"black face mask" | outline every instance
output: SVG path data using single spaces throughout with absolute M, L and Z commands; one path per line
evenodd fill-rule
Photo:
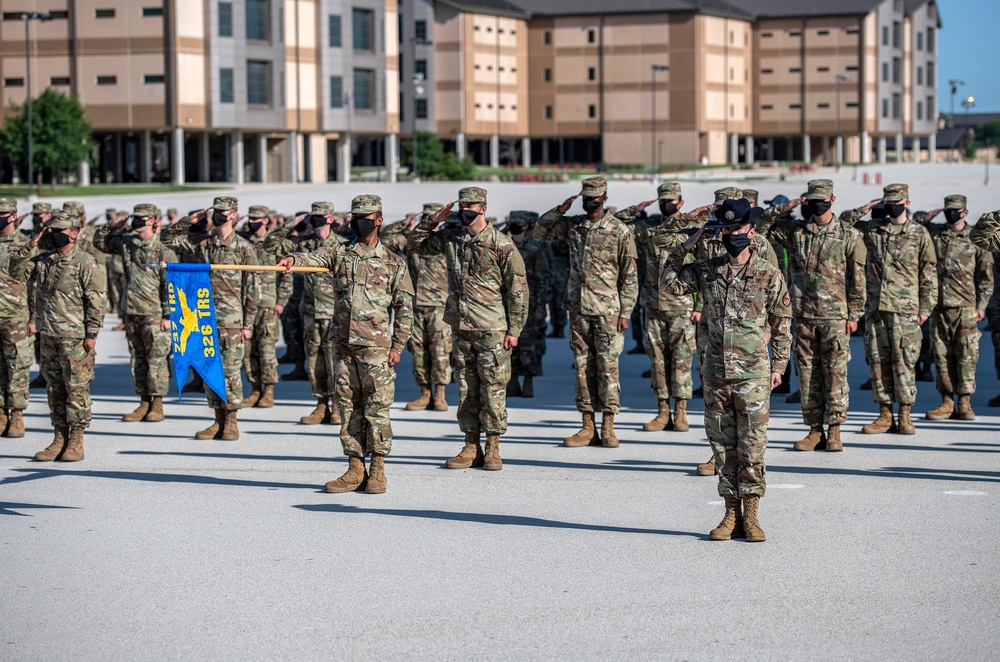
M 265 223 L 262 221 L 256 222 L 252 221 L 248 221 L 247 226 L 251 234 L 256 234 L 259 230 Z
M 369 236 L 375 231 L 377 219 L 365 217 L 352 217 L 350 224 L 352 230 L 358 238 L 364 238 Z
M 67 246 L 72 243 L 72 238 L 64 232 L 60 231 L 58 232 L 50 232 L 49 235 L 53 247 L 57 249 Z
M 963 210 L 953 209 L 946 209 L 944 213 L 947 223 L 952 225 L 957 223 L 962 219 L 961 215 Z
M 888 217 L 888 213 L 884 205 L 880 204 L 872 208 L 871 215 L 873 220 L 880 220 Z
M 742 234 L 727 234 L 722 236 L 722 242 L 729 255 L 735 258 L 739 255 L 751 245 L 751 240 L 747 232 Z
M 134 230 L 138 230 L 145 226 L 147 219 L 144 217 L 134 217 L 131 221 L 131 228 Z
M 597 211 L 601 208 L 602 204 L 601 200 L 589 199 L 585 199 L 582 204 L 585 211 L 589 214 L 591 214 Z
M 669 218 L 676 214 L 678 210 L 678 205 L 674 202 L 660 201 L 659 206 L 661 213 L 664 218 Z
M 901 216 L 905 213 L 906 209 L 906 204 L 890 204 L 885 206 L 889 216 L 887 217 L 897 218 Z
M 808 219 L 812 215 L 810 207 L 808 203 L 804 203 L 800 205 L 800 210 L 801 214 L 804 219 Z
M 212 218 L 213 222 L 213 225 L 217 227 L 226 224 L 229 220 L 225 214 L 220 212 L 214 213 Z
M 476 221 L 480 214 L 478 211 L 469 209 L 460 210 L 459 215 L 462 226 L 467 227 Z
M 8 215 L 6 216 L 0 217 L 0 230 L 4 229 L 8 225 L 13 222 L 15 217 L 12 215 Z
M 327 220 L 325 216 L 319 215 L 314 215 L 310 217 L 309 221 L 313 228 L 318 228 L 327 225 Z
M 807 203 L 809 209 L 812 216 L 823 216 L 828 212 L 829 212 L 832 206 L 832 202 L 828 200 L 809 200 Z
M 508 223 L 508 230 L 511 235 L 518 235 L 525 232 L 525 226 L 521 223 L 514 222 L 516 223 Z

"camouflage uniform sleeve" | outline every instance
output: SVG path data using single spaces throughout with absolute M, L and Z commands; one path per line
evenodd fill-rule
M 970 234 L 970 240 L 978 247 L 984 250 L 992 252 L 1000 252 L 1000 210 L 983 214 L 980 218 Z
M 332 247 L 326 246 L 310 253 L 298 252 L 287 255 L 293 258 L 294 262 L 294 266 L 299 266 L 322 267 L 332 271 L 334 260 L 334 252 Z
M 394 253 L 398 254 L 405 253 L 408 243 L 408 235 L 401 230 L 397 230 L 380 237 L 380 241 L 385 245 L 387 249 Z
M 507 318 L 507 334 L 516 337 L 520 336 L 527 320 L 527 309 L 529 301 L 529 295 L 524 262 L 517 248 L 511 242 L 501 254 L 500 266 L 504 284 L 505 307 Z
M 630 224 L 638 218 L 641 212 L 637 212 L 636 206 L 630 206 L 614 214 L 615 218 L 627 224 Z
M 432 219 L 427 219 L 417 224 L 407 241 L 407 250 L 410 251 L 427 255 L 440 255 L 445 253 L 447 240 L 445 235 L 441 232 L 435 232 L 436 223 Z
M 781 210 L 781 205 L 772 205 L 766 209 L 762 215 L 757 220 L 755 224 L 757 231 L 767 234 L 771 231 L 772 227 L 779 222 L 783 214 Z
M 550 266 L 545 251 L 540 248 L 536 251 L 536 268 L 534 273 L 537 280 L 536 287 L 536 310 L 532 311 L 535 315 L 541 314 L 544 319 L 550 289 L 549 284 L 550 280 L 549 276 Z
M 682 244 L 678 244 L 672 251 L 664 268 L 660 275 L 659 287 L 663 291 L 678 295 L 684 295 L 694 293 L 700 289 L 698 275 L 699 262 L 684 264 L 688 261 L 689 254 Z M 695 312 L 700 312 L 702 306 L 696 302 Z
M 921 234 L 919 250 L 919 314 L 929 317 L 937 303 L 939 294 L 938 285 L 936 252 L 929 234 L 925 229 L 921 228 Z
M 276 306 L 286 307 L 292 295 L 294 283 L 294 276 L 290 273 L 279 272 L 277 279 L 277 283 Z
M 411 281 L 406 264 L 401 262 L 396 271 L 392 288 L 393 294 L 394 324 L 390 350 L 401 354 L 410 337 L 413 321 L 413 308 L 414 288 Z
M 780 271 L 781 265 L 779 261 L 774 247 L 770 241 L 765 237 L 765 254 L 764 256 L 767 261 Z
M 860 207 L 853 209 L 844 211 L 838 217 L 841 221 L 854 228 L 861 220 L 865 214 L 864 207 Z
M 166 269 L 159 269 L 159 279 L 161 310 L 161 319 L 167 319 L 170 317 L 169 308 L 167 280 L 167 273 Z M 176 254 L 164 246 L 160 253 L 161 261 L 168 262 L 178 262 Z M 135 268 L 133 265 L 127 268 Z
M 243 330 L 253 330 L 261 290 L 258 272 L 242 271 L 243 315 Z M 259 264 L 255 250 L 250 246 L 246 246 L 243 252 L 241 264 L 248 266 L 258 266 Z
M 101 226 L 96 230 L 93 241 L 95 248 L 103 253 L 113 255 L 117 255 L 121 249 L 121 241 L 124 236 L 124 232 L 110 224 L 106 224 Z
M 568 223 L 564 218 L 564 214 L 556 207 L 542 215 L 539 219 L 534 232 L 535 238 L 541 241 L 554 241 L 561 240 L 565 241 L 568 237 Z
M 187 236 L 191 223 L 189 217 L 184 217 L 186 218 L 172 225 L 161 232 L 161 242 L 178 254 L 190 254 L 195 253 L 198 247 L 196 243 L 191 241 Z
M 790 305 L 790 298 L 784 280 L 779 274 L 769 283 L 767 302 L 768 323 L 771 337 L 771 372 L 784 373 L 789 361 L 791 342 L 791 323 L 792 315 Z
M 776 219 L 762 226 L 759 218 L 756 227 L 758 232 L 763 232 L 765 237 L 772 243 L 772 248 L 777 247 L 788 248 L 791 243 L 791 238 L 794 227 L 793 222 L 789 219 Z
M 294 252 L 296 248 L 296 241 L 288 235 L 292 228 L 284 227 L 270 234 L 265 241 L 265 249 L 273 253 L 279 259 Z
M 977 310 L 984 310 L 988 307 L 993 293 L 994 283 L 994 256 L 990 252 L 979 249 L 977 252 L 976 265 L 976 288 Z
M 103 327 L 106 293 L 106 284 L 103 270 L 99 269 L 95 260 L 87 268 L 81 271 L 81 284 L 84 295 L 83 305 L 85 334 L 95 337 Z
M 846 243 L 847 288 L 848 320 L 860 320 L 863 316 L 867 296 L 866 281 L 867 250 L 859 231 L 847 228 L 848 239 Z
M 619 273 L 618 286 L 620 305 L 618 316 L 622 318 L 630 318 L 638 300 L 639 293 L 637 265 L 637 251 L 635 241 L 631 232 L 625 232 L 621 238 L 619 245 Z

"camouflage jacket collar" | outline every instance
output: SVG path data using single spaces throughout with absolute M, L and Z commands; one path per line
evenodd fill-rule
M 8 242 L 23 243 L 26 239 L 26 235 L 23 233 L 15 230 L 15 231 L 9 234 L 4 235 L 0 235 L 0 242 Z
M 492 239 L 497 230 L 494 225 L 487 225 L 483 230 L 478 233 L 474 234 L 469 233 L 466 229 L 462 229 L 462 240 L 468 244 L 477 243 L 485 240 L 488 238 Z
M 214 246 L 222 246 L 231 247 L 238 239 L 238 235 L 234 232 L 231 233 L 224 239 L 219 235 L 213 232 L 211 236 L 210 243 Z
M 609 227 L 615 219 L 615 215 L 605 209 L 605 215 L 600 219 L 593 220 L 583 216 L 584 220 L 581 224 L 581 226 L 589 230 L 597 230 Z
M 941 234 L 950 238 L 956 238 L 969 239 L 972 229 L 972 228 L 967 222 L 961 230 L 955 230 L 949 225 L 942 230 Z
M 829 233 L 842 226 L 842 223 L 835 216 L 828 224 L 820 224 L 815 222 L 812 217 L 807 221 L 805 221 L 805 230 L 814 235 Z
M 380 239 L 374 247 L 369 247 L 362 244 L 356 239 L 347 244 L 346 250 L 358 255 L 361 259 L 369 259 L 374 258 L 385 259 L 389 252 Z

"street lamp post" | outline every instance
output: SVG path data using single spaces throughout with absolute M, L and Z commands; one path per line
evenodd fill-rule
M 416 49 L 417 45 L 429 46 L 432 42 L 414 36 L 411 40 L 411 60 L 413 69 L 411 103 L 412 115 L 411 154 L 411 182 L 419 178 L 418 167 L 417 152 L 418 148 L 417 127 L 417 102 L 418 96 L 423 96 L 425 90 L 422 86 L 424 79 L 424 74 L 416 72 Z
M 27 116 L 28 138 L 28 170 L 27 174 L 28 184 L 28 194 L 29 200 L 33 195 L 33 168 L 34 164 L 33 141 L 33 121 L 31 75 L 30 40 L 29 26 L 32 21 L 48 22 L 54 17 L 49 13 L 26 12 L 21 15 L 25 28 L 26 87 L 27 93 Z
M 964 81 L 957 79 L 949 79 L 951 104 L 950 121 L 950 128 L 954 130 L 955 128 L 955 99 L 957 92 L 960 87 L 965 85 Z M 956 136 L 951 147 L 952 154 L 952 158 L 958 160 L 954 152 L 957 144 L 957 136 Z
M 657 117 L 656 94 L 656 76 L 658 72 L 665 72 L 670 70 L 668 65 L 651 65 L 652 75 L 652 87 L 651 91 L 652 101 L 652 116 L 651 131 L 652 135 L 651 146 L 651 163 L 652 167 L 651 174 L 651 178 L 655 178 L 658 169 L 657 148 Z
M 843 137 L 841 131 L 841 115 L 840 92 L 841 83 L 847 82 L 851 82 L 851 77 L 847 75 L 837 75 L 836 80 L 836 168 L 838 172 L 843 162 Z
M 970 112 L 973 107 L 975 107 L 975 100 L 973 96 L 969 96 L 960 103 L 966 110 L 966 131 L 968 131 L 971 126 Z M 975 134 L 973 129 L 972 136 L 974 137 Z

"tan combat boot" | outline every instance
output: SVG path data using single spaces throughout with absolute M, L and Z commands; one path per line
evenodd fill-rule
M 23 411 L 18 409 L 11 409 L 6 434 L 7 438 L 23 438 L 25 434 L 25 428 L 23 416 Z
M 211 426 L 195 434 L 195 439 L 200 440 L 210 440 L 220 438 L 224 420 L 225 414 L 224 410 L 220 409 L 214 409 L 215 421 Z
M 487 471 L 498 471 L 502 470 L 503 466 L 499 453 L 500 435 L 487 434 L 486 439 L 484 463 L 484 469 Z
M 715 541 L 726 541 L 732 538 L 737 527 L 737 522 L 742 519 L 740 511 L 740 501 L 737 497 L 730 495 L 724 496 L 726 510 L 723 518 L 719 525 L 709 533 L 709 539 Z
M 429 385 L 420 385 L 421 393 L 417 399 L 406 404 L 405 410 L 410 411 L 426 410 L 431 401 L 431 391 Z
M 456 456 L 446 461 L 445 467 L 449 469 L 466 469 L 472 467 L 480 467 L 484 466 L 484 455 L 482 447 L 479 440 L 480 435 L 479 432 L 470 431 L 466 432 L 465 445 L 460 453 Z
M 685 432 L 689 430 L 689 426 L 686 411 L 687 400 L 681 399 L 675 399 L 675 406 L 673 416 L 673 430 L 680 432 Z
M 141 396 L 141 401 L 138 407 L 133 411 L 122 416 L 122 421 L 127 422 L 138 422 L 143 420 L 149 410 L 150 404 L 150 398 L 146 396 Z
M 146 422 L 162 422 L 165 418 L 163 410 L 162 400 L 162 396 L 153 396 L 150 400 L 149 410 L 143 419 Z
M 653 419 L 642 426 L 642 430 L 647 431 L 662 431 L 670 425 L 671 421 L 671 414 L 669 404 L 669 399 L 658 400 L 658 413 Z
M 824 433 L 822 424 L 811 424 L 810 431 L 805 438 L 794 443 L 793 448 L 797 451 L 813 451 L 820 447 L 826 446 L 827 439 Z
M 232 441 L 238 440 L 240 435 L 237 422 L 237 410 L 224 410 L 223 427 L 220 437 L 221 440 Z
M 260 384 L 251 383 L 251 393 L 247 396 L 243 398 L 241 408 L 251 408 L 255 406 L 261 397 L 262 392 Z
M 958 398 L 958 402 L 957 419 L 969 421 L 975 420 L 976 416 L 971 406 L 971 395 L 962 395 L 960 394 Z M 8 433 L 8 437 L 13 435 Z
M 328 493 L 344 493 L 354 491 L 361 487 L 368 477 L 365 468 L 363 459 L 350 456 L 348 469 L 341 477 L 333 481 L 327 482 L 324 486 L 324 491 Z
M 261 395 L 255 406 L 258 408 L 273 408 L 275 403 L 274 388 L 274 384 L 267 384 L 262 386 L 262 390 Z
M 533 375 L 525 375 L 523 381 L 521 392 L 521 397 L 526 398 L 534 398 L 533 379 Z
M 318 398 L 316 407 L 311 413 L 300 418 L 300 424 L 305 425 L 320 425 L 328 415 L 328 398 Z
M 70 427 L 69 433 L 68 443 L 59 460 L 65 462 L 76 462 L 84 459 L 84 428 L 80 427 Z
M 508 398 L 513 397 L 522 397 L 522 390 L 519 382 L 519 378 L 517 374 L 513 374 L 507 384 L 506 389 L 506 395 Z
M 927 412 L 925 416 L 927 420 L 946 420 L 952 417 L 955 412 L 954 394 L 942 394 L 942 403 L 937 407 Z
M 280 379 L 284 381 L 309 381 L 309 375 L 303 362 L 300 361 L 295 363 L 295 366 L 292 371 L 281 376 Z
M 916 435 L 916 429 L 911 418 L 911 405 L 907 404 L 900 404 L 898 418 L 898 433 L 906 435 Z
M 742 498 L 743 504 L 743 518 L 747 542 L 762 542 L 766 541 L 766 536 L 760 525 L 758 518 L 758 509 L 760 500 L 759 496 L 753 495 Z
M 368 494 L 382 494 L 386 492 L 387 484 L 385 473 L 384 460 L 384 455 L 373 453 L 368 472 L 368 477 L 365 492 Z
M 567 447 L 578 447 L 590 445 L 600 445 L 601 441 L 596 429 L 595 422 L 595 417 L 593 412 L 582 412 L 582 427 L 580 431 L 568 437 L 564 438 L 563 445 Z
M 716 472 L 716 464 L 714 456 L 707 462 L 697 465 L 696 474 L 700 476 L 713 476 Z
M 50 462 L 58 459 L 65 450 L 69 435 L 68 427 L 62 426 L 57 426 L 54 430 L 54 435 L 52 443 L 45 449 L 36 453 L 34 459 L 40 462 Z
M 615 414 L 610 412 L 605 412 L 602 414 L 601 433 L 601 443 L 604 447 L 611 448 L 617 448 L 619 445 L 619 441 L 615 433 L 614 424 Z
M 322 422 L 325 425 L 341 425 L 342 421 L 341 414 L 337 406 L 335 401 L 332 399 L 326 415 Z
M 0 407 L 0 436 L 6 436 L 9 420 L 8 411 L 4 408 Z
M 840 424 L 830 424 L 827 435 L 826 448 L 826 452 L 843 452 L 843 444 L 840 435 Z
M 448 404 L 446 398 L 446 384 L 439 384 L 434 386 L 434 391 L 432 407 L 434 411 L 444 412 L 448 411 Z
M 896 432 L 896 424 L 893 418 L 893 409 L 891 404 L 880 404 L 880 413 L 878 418 L 873 422 L 862 427 L 862 433 L 867 434 L 882 434 L 888 432 Z

